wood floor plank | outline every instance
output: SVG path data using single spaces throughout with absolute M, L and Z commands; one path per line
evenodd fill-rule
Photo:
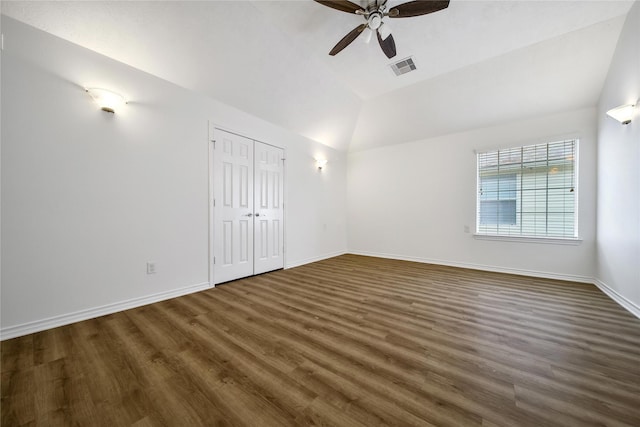
M 2 342 L 1 346 L 1 425 L 90 426 L 376 426 L 640 426 L 640 322 L 592 285 L 344 254 L 328 260 L 232 282 L 210 290 Z

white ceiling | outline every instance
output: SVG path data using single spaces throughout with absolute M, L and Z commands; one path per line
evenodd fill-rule
M 340 38 L 364 21 L 362 17 L 334 10 L 309 1 L 280 2 L 260 1 L 254 3 L 273 24 L 322 61 L 353 91 L 365 100 L 478 62 L 625 14 L 633 2 L 585 1 L 451 0 L 449 7 L 443 11 L 419 17 L 396 19 L 386 18 L 386 24 L 391 25 L 397 48 L 397 56 L 392 60 L 387 59 L 373 39 L 369 46 L 358 40 L 334 58 L 326 55 Z M 412 55 L 419 69 L 398 79 L 387 65 Z M 388 0 L 389 8 L 408 0 Z M 356 3 L 366 4 L 365 0 Z
M 397 60 L 412 54 L 419 70 L 396 78 L 387 66 L 390 62 L 373 39 L 369 46 L 357 40 L 334 58 L 326 54 L 339 39 L 363 21 L 361 17 L 333 10 L 310 0 L 291 1 L 266 1 L 126 2 L 2 1 L 2 13 L 65 39 L 192 90 L 201 92 L 307 137 L 340 149 L 363 149 L 482 126 L 528 114 L 537 114 L 596 104 L 623 20 L 634 1 L 474 1 L 452 0 L 447 10 L 420 17 L 390 20 L 398 51 Z M 392 5 L 405 2 L 389 0 Z
M 397 143 L 412 141 L 519 120 L 595 105 L 598 100 L 624 19 L 619 17 L 447 73 L 380 96 L 364 103 L 349 149 L 354 151 L 385 145 L 390 141 Z

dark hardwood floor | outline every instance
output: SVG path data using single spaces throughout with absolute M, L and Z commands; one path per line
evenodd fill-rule
M 592 285 L 533 278 L 350 255 L 233 282 L 214 289 L 2 342 L 1 426 L 39 425 L 126 426 L 170 425 L 175 426 L 375 426 L 380 425 L 417 426 L 640 426 L 640 322 Z

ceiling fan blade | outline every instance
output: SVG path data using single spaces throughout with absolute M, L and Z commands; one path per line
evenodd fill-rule
M 355 40 L 363 31 L 367 25 L 365 24 L 361 24 L 349 33 L 338 42 L 330 52 L 329 55 L 334 56 L 345 48 Z
M 380 31 L 376 31 L 378 41 L 382 49 L 386 56 L 390 59 L 396 56 L 396 47 L 394 39 L 391 33 L 387 38 L 383 40 L 379 32 Z
M 361 6 L 346 0 L 315 0 L 316 2 L 328 7 L 345 12 L 352 13 L 356 13 L 359 11 L 363 13 L 365 12 Z
M 389 18 L 399 18 L 419 16 L 439 11 L 445 9 L 449 6 L 449 0 L 442 0 L 444 1 L 436 0 L 430 0 L 426 1 L 412 1 L 398 5 L 390 10 L 388 14 Z

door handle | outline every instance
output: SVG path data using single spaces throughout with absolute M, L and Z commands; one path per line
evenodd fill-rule
M 249 217 L 253 216 L 253 214 L 252 213 L 248 213 L 248 214 L 243 215 Z
M 261 215 L 258 213 L 256 213 L 255 216 L 258 217 Z

